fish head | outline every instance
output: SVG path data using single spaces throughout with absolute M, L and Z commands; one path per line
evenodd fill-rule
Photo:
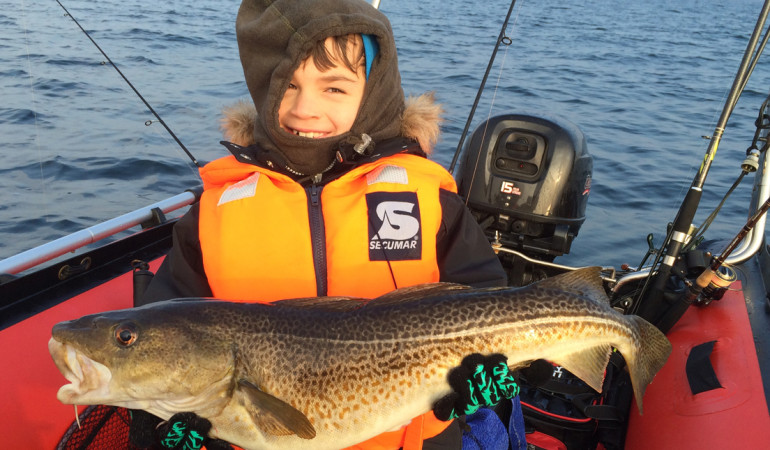
M 227 392 L 232 390 L 235 357 L 232 345 L 225 336 L 214 333 L 206 320 L 188 316 L 197 314 L 194 308 L 181 315 L 173 304 L 156 304 L 146 307 L 100 313 L 57 324 L 53 327 L 49 350 L 57 367 L 70 383 L 60 387 L 57 396 L 62 403 L 87 405 L 98 404 L 121 406 L 133 409 L 143 409 L 165 418 L 181 411 L 199 411 L 203 408 L 213 408 L 226 402 Z

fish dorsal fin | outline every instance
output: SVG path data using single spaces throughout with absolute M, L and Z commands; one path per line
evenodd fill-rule
M 465 285 L 445 282 L 435 282 L 433 283 L 425 283 L 397 289 L 387 293 L 370 301 L 365 305 L 368 307 L 374 307 L 407 303 L 419 299 L 437 295 L 450 293 L 456 291 L 470 289 L 470 287 Z
M 580 295 L 605 304 L 609 304 L 609 299 L 603 285 L 601 277 L 601 267 L 596 266 L 594 267 L 586 267 L 541 280 L 531 285 L 534 287 L 567 291 Z
M 352 297 L 315 297 L 288 299 L 271 302 L 272 305 L 299 308 L 344 312 L 358 309 L 363 306 L 374 307 L 404 303 L 427 297 L 446 293 L 452 291 L 469 289 L 469 286 L 453 283 L 436 282 L 427 283 L 396 289 L 372 300 Z
M 357 309 L 364 305 L 368 300 L 360 298 L 344 297 L 311 297 L 307 298 L 302 298 L 279 300 L 270 303 L 277 306 L 283 306 L 297 308 L 307 308 L 312 309 L 343 312 Z
M 598 392 L 602 392 L 602 387 L 605 370 L 610 358 L 612 351 L 610 344 L 604 344 L 557 357 L 549 357 L 552 361 L 566 369 Z
M 241 402 L 250 415 L 256 426 L 266 434 L 275 436 L 290 435 L 294 434 L 303 439 L 311 439 L 315 437 L 316 433 L 313 426 L 305 415 L 287 403 L 261 390 L 254 384 L 246 380 L 239 380 L 237 392 L 241 395 Z

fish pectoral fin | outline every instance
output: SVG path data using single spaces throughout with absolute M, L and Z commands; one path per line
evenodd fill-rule
M 549 358 L 554 362 L 563 367 L 590 386 L 594 390 L 601 393 L 605 370 L 612 352 L 612 346 L 604 344 L 575 352 L 555 358 Z
M 295 434 L 304 439 L 311 439 L 315 437 L 316 433 L 313 426 L 305 415 L 287 403 L 261 390 L 254 384 L 246 380 L 240 380 L 236 391 L 240 396 L 239 400 L 248 412 L 256 425 L 267 434 L 279 436 Z

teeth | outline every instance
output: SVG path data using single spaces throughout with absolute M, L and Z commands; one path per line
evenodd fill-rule
M 308 138 L 316 138 L 321 137 L 325 134 L 324 133 L 310 132 L 302 132 L 297 130 L 293 130 L 293 133 L 298 136 Z

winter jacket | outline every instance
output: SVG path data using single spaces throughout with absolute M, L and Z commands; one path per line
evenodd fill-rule
M 440 222 L 431 232 L 436 234 L 427 239 L 435 248 L 422 248 L 429 253 L 434 253 L 438 272 L 438 281 L 455 282 L 478 287 L 506 285 L 506 275 L 487 239 L 459 196 L 454 191 L 453 183 L 447 183 L 448 174 L 441 169 L 435 173 L 445 172 L 437 179 L 438 207 L 440 211 Z M 144 296 L 141 303 L 147 303 L 171 298 L 188 297 L 212 297 L 213 293 L 209 285 L 201 252 L 199 229 L 200 204 L 196 204 L 174 225 L 173 246 Z M 223 125 L 225 136 L 238 145 L 231 148 L 242 163 L 236 165 L 241 168 L 243 180 L 256 172 L 269 173 L 273 179 L 280 178 L 287 185 L 299 191 L 309 191 L 312 184 L 308 179 L 302 184 L 290 180 L 287 176 L 276 173 L 272 169 L 244 163 L 258 159 L 238 154 L 237 149 L 252 145 L 250 128 L 257 114 L 252 104 L 240 103 L 226 110 Z M 403 115 L 402 134 L 419 143 L 419 148 L 430 151 L 437 138 L 440 109 L 434 102 L 430 94 L 407 100 L 406 110 Z M 326 182 L 333 185 L 355 171 L 367 172 L 366 167 L 373 168 L 385 164 L 375 156 L 366 160 L 360 165 L 346 168 L 340 177 L 324 181 L 316 186 L 324 192 Z M 263 236 L 265 240 L 276 241 L 278 234 L 273 233 Z M 422 165 L 435 172 L 435 164 L 423 161 Z M 214 165 L 202 171 L 213 177 Z M 303 205 L 299 214 L 308 215 L 308 205 Z M 422 282 L 437 281 L 431 275 Z M 361 293 L 351 291 L 350 295 L 365 296 Z M 312 255 L 305 255 L 306 259 L 312 260 Z M 385 277 L 390 278 L 389 270 Z M 418 156 L 409 156 L 412 160 Z M 254 274 L 256 280 L 260 274 Z

